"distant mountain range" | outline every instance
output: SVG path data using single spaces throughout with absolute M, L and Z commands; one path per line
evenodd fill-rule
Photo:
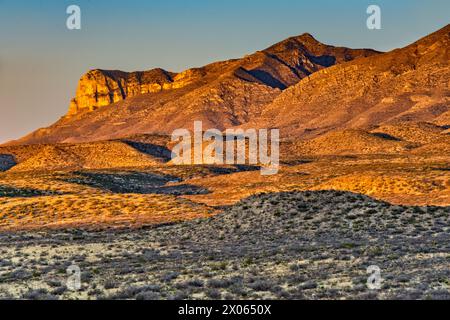
M 80 80 L 75 97 L 71 102 L 68 114 L 48 128 L 40 129 L 17 141 L 11 141 L 8 145 L 88 142 L 123 138 L 138 134 L 169 134 L 176 128 L 192 128 L 194 120 L 202 120 L 204 129 L 215 128 L 222 130 L 233 127 L 280 128 L 283 140 L 310 140 L 332 132 L 366 132 L 376 131 L 380 126 L 398 130 L 408 124 L 432 126 L 435 131 L 449 130 L 450 120 L 449 98 L 450 94 L 450 25 L 406 47 L 383 53 L 368 49 L 352 49 L 322 44 L 309 34 L 289 38 L 266 49 L 239 59 L 218 62 L 199 68 L 190 69 L 178 74 L 160 69 L 130 73 L 119 71 L 93 70 L 84 75 Z

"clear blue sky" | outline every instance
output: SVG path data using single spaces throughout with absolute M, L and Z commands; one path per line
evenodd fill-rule
M 82 0 L 0 0 L 0 142 L 19 137 L 35 129 L 51 124 L 66 112 L 70 98 L 74 96 L 77 82 L 82 74 L 92 68 L 119 69 L 130 71 L 160 67 L 173 71 L 177 71 L 219 60 L 239 57 L 263 48 L 291 36 L 307 32 L 312 33 L 318 40 L 330 44 L 354 47 L 368 47 L 385 51 L 408 44 L 448 24 L 450 15 L 450 0 L 314 0 L 229 0 L 225 1 L 213 0 Z M 366 9 L 369 4 L 378 4 L 382 10 L 382 31 L 369 31 L 366 27 Z M 66 7 L 72 4 L 80 5 L 82 12 L 82 31 L 69 31 L 66 27 Z

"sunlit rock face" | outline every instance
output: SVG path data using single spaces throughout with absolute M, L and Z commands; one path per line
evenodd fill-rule
M 217 80 L 224 80 L 230 76 L 251 82 L 259 83 L 269 87 L 283 90 L 315 72 L 333 65 L 363 57 L 377 55 L 377 51 L 366 49 L 353 49 L 329 46 L 321 43 L 308 34 L 304 34 L 280 42 L 264 50 L 246 56 L 240 59 L 216 62 L 199 68 L 192 68 L 177 74 L 160 69 L 154 69 L 147 71 L 130 73 L 121 71 L 92 70 L 82 76 L 79 82 L 75 97 L 70 104 L 67 116 L 72 116 L 82 112 L 91 111 L 141 94 L 161 92 L 165 90 L 180 89 L 189 85 L 198 86 L 207 85 Z
M 380 126 L 396 126 L 392 131 L 415 137 L 414 141 L 422 139 L 415 133 L 398 129 L 415 124 L 427 123 L 437 127 L 432 131 L 448 130 L 450 115 L 448 104 L 449 98 L 449 49 L 450 25 L 406 47 L 382 54 L 373 50 L 329 46 L 321 43 L 308 34 L 289 38 L 266 49 L 240 58 L 212 63 L 199 68 L 192 68 L 177 74 L 158 69 L 142 72 L 129 73 L 118 71 L 93 70 L 81 78 L 75 98 L 67 115 L 47 128 L 43 128 L 8 144 L 73 143 L 115 139 L 137 134 L 170 134 L 181 127 L 191 131 L 194 121 L 202 121 L 205 130 L 214 128 L 222 131 L 228 128 L 278 128 L 285 139 L 311 140 L 333 131 L 360 130 L 369 132 Z M 374 139 L 371 135 L 353 135 L 369 150 L 373 150 Z M 298 146 L 299 150 L 316 153 L 323 142 L 318 141 L 312 146 Z M 396 146 L 391 141 L 389 150 L 398 150 L 409 146 Z
M 96 69 L 89 72 L 82 76 L 79 82 L 75 98 L 71 100 L 68 115 L 73 115 L 86 110 L 93 111 L 101 107 L 141 94 L 157 92 L 171 88 L 173 82 L 172 78 L 175 74 L 166 71 L 161 69 L 155 69 L 143 72 L 134 72 L 130 73 L 119 71 L 109 71 Z

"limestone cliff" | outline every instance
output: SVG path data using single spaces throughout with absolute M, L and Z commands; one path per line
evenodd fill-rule
M 9 143 L 14 144 L 56 143 L 61 142 L 68 143 L 114 139 L 136 134 L 147 133 L 167 134 L 178 128 L 191 128 L 195 120 L 203 121 L 204 129 L 216 128 L 221 130 L 247 123 L 260 115 L 263 109 L 282 93 L 311 75 L 329 67 L 350 61 L 379 55 L 379 52 L 368 49 L 352 49 L 327 45 L 321 43 L 309 34 L 305 34 L 289 38 L 270 47 L 238 59 L 215 62 L 198 68 L 192 68 L 177 74 L 158 69 L 142 72 L 129 73 L 120 71 L 92 70 L 81 78 L 76 95 L 71 104 L 69 114 L 49 127 L 40 129 L 21 139 Z
M 68 113 L 69 117 L 85 111 L 93 111 L 99 108 L 142 94 L 159 92 L 172 89 L 179 89 L 191 84 L 204 85 L 201 80 L 209 82 L 213 81 L 217 78 L 236 77 L 246 81 L 255 82 L 274 88 L 283 90 L 297 83 L 302 79 L 317 71 L 330 66 L 358 58 L 376 55 L 377 51 L 366 49 L 352 49 L 325 45 L 316 40 L 309 34 L 305 34 L 295 37 L 289 38 L 266 49 L 247 56 L 241 59 L 216 62 L 199 68 L 192 68 L 177 74 L 160 69 L 154 69 L 149 71 L 128 73 L 121 71 L 91 70 L 80 79 L 76 93 L 76 97 L 72 99 Z
M 144 133 L 170 134 L 174 129 L 183 128 L 191 129 L 194 121 L 202 121 L 204 130 L 215 128 L 222 130 L 236 126 L 256 128 L 279 128 L 284 138 L 312 139 L 331 131 L 351 129 L 374 130 L 379 126 L 418 123 L 429 123 L 444 128 L 448 128 L 450 116 L 449 105 L 449 54 L 450 25 L 406 47 L 383 54 L 370 50 L 356 50 L 323 45 L 308 34 L 290 38 L 271 47 L 239 59 L 221 61 L 175 74 L 158 69 L 146 72 L 128 73 L 117 71 L 93 71 L 83 77 L 69 117 L 64 117 L 49 127 L 38 130 L 23 138 L 8 144 L 71 143 L 116 139 Z
M 96 69 L 89 72 L 81 77 L 76 93 L 76 97 L 71 100 L 68 115 L 70 116 L 86 110 L 93 111 L 101 107 L 123 100 L 128 97 L 132 97 L 141 94 L 158 92 L 167 89 L 171 88 L 175 74 L 161 69 L 155 69 L 143 72 L 134 72 L 130 73 L 119 71 L 109 71 Z

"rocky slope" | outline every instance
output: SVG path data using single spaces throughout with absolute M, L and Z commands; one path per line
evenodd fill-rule
M 72 143 L 116 139 L 136 134 L 147 133 L 170 134 L 173 130 L 181 128 L 192 129 L 194 121 L 203 121 L 203 129 L 216 128 L 223 130 L 231 127 L 280 128 L 282 139 L 307 140 L 316 138 L 328 132 L 356 129 L 374 133 L 380 126 L 388 136 L 390 132 L 399 134 L 398 138 L 409 142 L 428 143 L 442 131 L 447 130 L 450 123 L 450 65 L 449 41 L 450 24 L 440 30 L 406 47 L 382 54 L 369 50 L 356 50 L 326 46 L 307 34 L 285 40 L 267 49 L 239 59 L 219 62 L 175 74 L 158 69 L 149 72 L 129 74 L 117 71 L 94 71 L 85 76 L 87 83 L 81 81 L 79 90 L 68 115 L 50 127 L 38 130 L 27 136 L 9 144 Z
M 18 234 L 0 234 L 2 257 L 0 265 L 0 298 L 45 299 L 135 299 L 144 300 L 167 299 L 256 299 L 450 299 L 448 288 L 449 232 L 449 208 L 396 206 L 351 193 L 327 192 L 298 192 L 263 194 L 244 199 L 215 217 L 145 230 L 92 232 L 73 230 Z M 66 270 L 73 262 L 81 268 L 82 289 L 75 292 L 66 289 Z M 380 269 L 380 290 L 369 290 L 367 268 L 374 265 Z
M 335 131 L 327 133 L 317 138 L 307 141 L 294 142 L 294 147 L 289 150 L 298 155 L 344 155 L 367 154 L 395 154 L 404 152 L 413 147 L 415 144 L 409 144 L 394 137 L 387 136 L 383 134 L 372 134 L 362 130 L 355 130 L 350 129 L 342 131 Z
M 205 127 L 222 129 L 242 124 L 259 115 L 263 107 L 268 104 L 285 89 L 313 73 L 333 65 L 369 56 L 378 55 L 376 51 L 363 49 L 357 50 L 324 45 L 308 34 L 287 39 L 265 50 L 257 52 L 240 59 L 218 62 L 199 68 L 190 69 L 177 74 L 158 69 L 145 72 L 126 73 L 119 71 L 93 70 L 81 78 L 76 96 L 72 101 L 68 114 L 49 128 L 41 129 L 11 144 L 36 143 L 79 142 L 116 138 L 138 133 L 170 133 L 173 129 L 192 126 L 194 120 L 203 120 Z
M 391 52 L 354 61 L 319 71 L 304 79 L 278 96 L 270 105 L 264 108 L 261 117 L 254 119 L 248 126 L 280 127 L 286 135 L 308 137 L 312 138 L 329 131 L 353 128 L 363 128 L 368 129 L 381 124 L 424 122 L 431 122 L 441 126 L 448 125 L 450 94 L 450 24 L 442 29 L 404 48 L 395 50 Z
M 0 172 L 10 170 L 10 172 L 39 171 L 92 169 L 127 168 L 146 167 L 164 164 L 170 157 L 170 152 L 166 147 L 170 140 L 169 137 L 155 136 L 149 136 L 142 137 L 132 137 L 122 140 L 72 144 L 43 144 L 0 147 Z
M 170 87 L 173 80 L 174 74 L 161 69 L 154 69 L 149 71 L 128 73 L 120 71 L 97 70 L 90 71 L 80 79 L 76 93 L 76 97 L 72 100 L 69 108 L 68 115 L 70 116 L 83 111 L 92 111 L 100 107 L 108 105 L 122 100 L 126 98 L 145 93 L 161 91 Z
M 253 81 L 258 81 L 267 85 L 284 89 L 296 83 L 301 79 L 323 68 L 354 59 L 360 57 L 374 55 L 376 51 L 366 50 L 355 50 L 324 45 L 316 40 L 309 33 L 300 36 L 287 39 L 265 50 L 231 62 L 221 62 L 197 69 L 190 69 L 178 74 L 159 69 L 155 69 L 143 72 L 135 72 L 129 73 L 121 71 L 93 70 L 82 76 L 79 82 L 75 98 L 71 102 L 68 114 L 70 116 L 85 111 L 91 111 L 140 94 L 159 92 L 163 90 L 178 89 L 197 81 L 211 74 L 219 74 L 223 72 L 235 70 L 237 76 Z

